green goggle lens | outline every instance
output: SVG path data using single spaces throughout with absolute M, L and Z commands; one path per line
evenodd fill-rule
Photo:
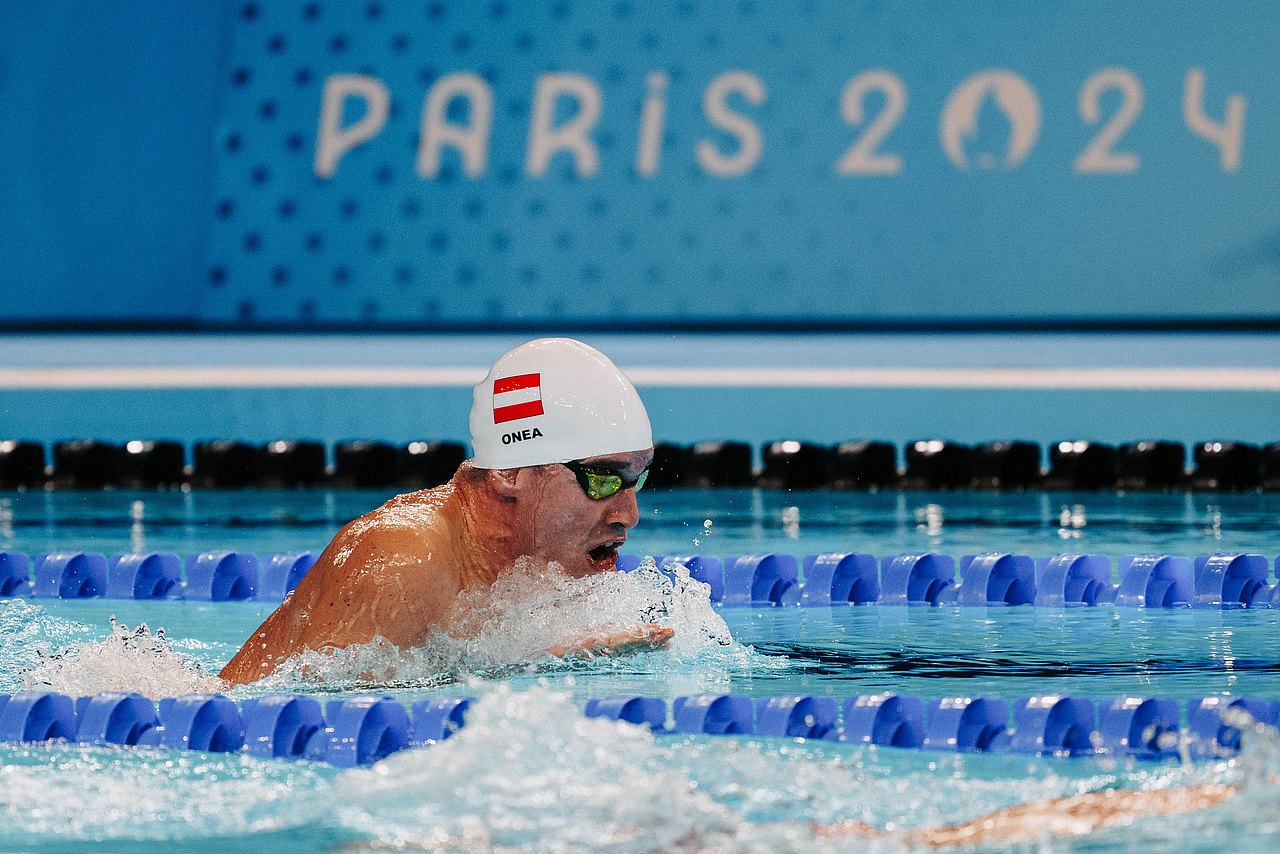
M 643 487 L 648 475 L 648 468 L 644 469 L 634 480 L 628 480 L 619 473 L 610 469 L 585 466 L 575 462 L 562 464 L 573 472 L 585 494 L 593 500 L 603 500 L 612 496 L 624 488 L 633 488 L 637 491 Z

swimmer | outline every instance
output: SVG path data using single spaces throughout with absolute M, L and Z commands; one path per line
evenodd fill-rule
M 1047 839 L 1082 836 L 1100 830 L 1128 825 L 1150 816 L 1186 813 L 1214 807 L 1236 794 L 1237 788 L 1223 783 L 1148 790 L 1105 789 L 1062 798 L 1030 802 L 1009 807 L 956 824 L 937 828 L 891 833 L 862 822 L 846 821 L 830 825 L 814 825 L 813 832 L 822 837 L 886 837 L 910 847 L 963 847 L 1037 844 Z
M 643 486 L 653 455 L 650 421 L 634 386 L 607 357 L 581 342 L 563 338 L 533 340 L 502 355 L 474 391 L 469 423 L 474 454 L 444 486 L 398 496 L 342 528 L 292 594 L 265 621 L 218 675 L 233 685 L 259 680 L 296 653 L 368 643 L 379 637 L 403 649 L 420 644 L 433 632 L 447 632 L 451 608 L 461 592 L 488 587 L 521 557 L 557 564 L 573 578 L 616 570 L 618 551 L 639 519 L 636 492 Z M 571 638 L 547 651 L 552 655 L 613 654 L 665 646 L 674 632 L 650 623 L 618 634 Z
M 1180 814 L 1213 808 L 1239 793 L 1236 787 L 1224 784 L 1208 784 L 1196 786 L 1146 790 L 1103 789 L 1070 796 L 1018 804 L 949 826 L 901 831 L 885 830 L 864 822 L 848 820 L 833 824 L 811 824 L 809 829 L 816 837 L 834 839 L 879 839 L 907 849 L 959 847 L 968 850 L 993 846 L 1017 846 L 1040 845 L 1049 840 L 1085 836 L 1094 832 L 1121 827 L 1156 816 Z M 713 834 L 691 833 L 679 839 L 670 851 L 738 850 L 733 831 Z M 367 840 L 343 848 L 366 851 L 437 851 L 441 846 L 441 836 L 433 834 L 421 840 L 410 838 L 390 842 Z

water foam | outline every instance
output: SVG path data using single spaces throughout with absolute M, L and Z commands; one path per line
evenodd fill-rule
M 1108 787 L 1151 789 L 1220 781 L 1229 770 L 1225 764 L 1187 768 L 1141 764 L 1118 767 L 1085 761 L 1064 766 L 1061 759 L 1013 756 L 964 756 L 761 739 L 655 736 L 645 728 L 583 717 L 568 695 L 540 686 L 520 692 L 504 684 L 489 686 L 468 712 L 466 727 L 448 741 L 429 748 L 395 754 L 372 768 L 345 772 L 334 782 L 340 804 L 336 821 L 371 850 L 534 852 L 612 852 L 691 851 L 793 852 L 902 849 L 905 840 L 897 831 L 959 822 L 1022 802 L 1064 797 Z M 1040 850 L 1055 850 L 1107 840 L 1125 848 L 1145 847 L 1147 839 L 1185 840 L 1188 829 L 1220 841 L 1259 821 L 1231 803 L 1231 809 L 1138 818 L 1133 826 L 1096 833 L 1081 840 L 1045 840 Z M 825 836 L 822 827 L 842 820 L 866 822 L 882 834 L 873 839 Z
M 637 726 L 584 718 L 568 696 L 540 688 L 519 692 L 502 685 L 489 691 L 470 710 L 466 727 L 452 739 L 427 750 L 396 754 L 367 771 L 354 771 L 338 780 L 346 806 L 341 815 L 344 826 L 385 844 L 441 850 L 580 851 L 633 851 L 678 850 L 694 833 L 729 832 L 739 818 L 712 798 L 690 786 L 688 778 L 662 764 L 652 736 Z
M 49 849 L 53 840 L 100 842 L 107 840 L 164 840 L 159 850 L 173 850 L 171 841 L 303 829 L 326 820 L 333 770 L 323 766 L 254 759 L 247 756 L 80 747 L 54 744 L 47 746 L 0 746 L 0 845 L 4 850 Z
M 90 641 L 99 634 L 97 629 L 52 615 L 44 608 L 21 599 L 0 600 L 0 690 L 7 693 L 17 691 L 25 674 L 42 663 L 44 654 L 52 650 Z
M 118 622 L 112 616 L 107 639 L 56 652 L 35 649 L 36 664 L 20 676 L 19 689 L 26 691 L 52 691 L 77 697 L 112 691 L 136 692 L 152 698 L 170 697 L 190 693 L 214 693 L 225 687 L 221 679 L 204 673 L 195 660 L 174 650 L 161 629 L 152 633 L 145 623 L 133 628 Z
M 286 690 L 292 687 L 321 684 L 330 690 L 374 685 L 419 687 L 453 683 L 470 675 L 501 676 L 528 671 L 612 669 L 619 660 L 587 653 L 556 659 L 547 650 L 560 646 L 575 647 L 592 638 L 608 638 L 649 622 L 675 631 L 667 649 L 627 656 L 626 667 L 687 672 L 693 667 L 770 668 L 770 660 L 735 641 L 725 622 L 709 603 L 709 586 L 690 578 L 685 567 L 660 572 L 651 559 L 631 573 L 611 572 L 573 579 L 557 565 L 521 559 L 486 589 L 467 591 L 458 596 L 446 621 L 449 631 L 431 635 L 422 645 L 403 650 L 381 639 L 339 650 L 308 651 L 293 657 L 255 686 L 255 690 Z

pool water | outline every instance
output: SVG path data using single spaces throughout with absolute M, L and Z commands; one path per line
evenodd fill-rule
M 1280 769 L 1280 748 L 1265 734 L 1250 737 L 1237 759 L 1191 764 L 930 752 L 748 737 L 655 736 L 639 728 L 582 718 L 576 711 L 587 698 L 628 692 L 663 697 L 713 691 L 765 696 L 799 693 L 843 697 L 886 691 L 927 697 L 964 694 L 1006 698 L 1057 692 L 1102 699 L 1123 694 L 1186 699 L 1220 693 L 1280 699 L 1280 610 L 1190 610 L 866 607 L 725 609 L 689 602 L 681 624 L 693 639 L 674 651 L 584 662 L 511 662 L 425 655 L 400 666 L 391 683 L 375 689 L 405 701 L 427 696 L 478 696 L 463 731 L 442 745 L 395 755 L 370 769 L 349 770 L 231 756 L 40 746 L 0 746 L 0 850 L 106 850 L 297 851 L 333 848 L 466 851 L 895 850 L 899 841 L 827 840 L 810 827 L 848 817 L 892 828 L 933 826 L 1022 802 L 1112 785 L 1155 787 L 1219 780 L 1251 783 L 1242 796 L 1205 813 L 1146 820 L 1055 847 L 1118 850 L 1269 850 L 1280 824 L 1280 787 L 1267 778 Z M 626 551 L 657 554 L 858 551 L 886 555 L 909 551 L 1133 554 L 1157 552 L 1188 556 L 1217 552 L 1280 553 L 1280 495 L 977 493 L 789 493 L 723 491 L 644 492 L 641 521 Z M 88 691 L 130 687 L 157 696 L 190 690 L 223 664 L 272 608 L 266 603 L 97 600 L 0 602 L 0 690 L 12 692 L 43 672 Z M 321 548 L 342 523 L 380 503 L 386 493 L 319 492 L 13 493 L 0 496 L 0 550 L 189 551 L 228 548 L 264 553 Z M 237 688 L 236 698 L 282 689 L 343 696 L 370 690 L 353 677 Z M 112 620 L 165 629 L 161 652 L 109 640 Z M 580 600 L 619 617 L 630 605 L 628 583 Z M 721 617 L 733 643 L 715 637 Z
M 879 555 L 934 550 L 960 554 L 995 550 L 1045 555 L 1062 552 L 1202 554 L 1220 551 L 1257 552 L 1273 556 L 1280 548 L 1280 493 L 1195 493 L 901 492 L 785 492 L 727 489 L 643 491 L 640 496 L 642 522 L 631 534 L 627 551 L 672 554 L 696 553 L 731 554 L 755 550 L 789 551 L 796 554 L 855 550 Z M 121 490 L 0 492 L 0 548 L 31 552 L 57 548 L 116 552 L 145 550 L 187 552 L 224 548 L 263 552 L 320 549 L 343 524 L 379 505 L 393 493 L 382 491 L 203 491 L 135 492 Z

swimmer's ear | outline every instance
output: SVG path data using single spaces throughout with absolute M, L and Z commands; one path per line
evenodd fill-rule
M 508 501 L 514 501 L 519 493 L 518 480 L 519 469 L 492 469 L 487 472 L 489 477 L 489 483 L 501 499 Z

